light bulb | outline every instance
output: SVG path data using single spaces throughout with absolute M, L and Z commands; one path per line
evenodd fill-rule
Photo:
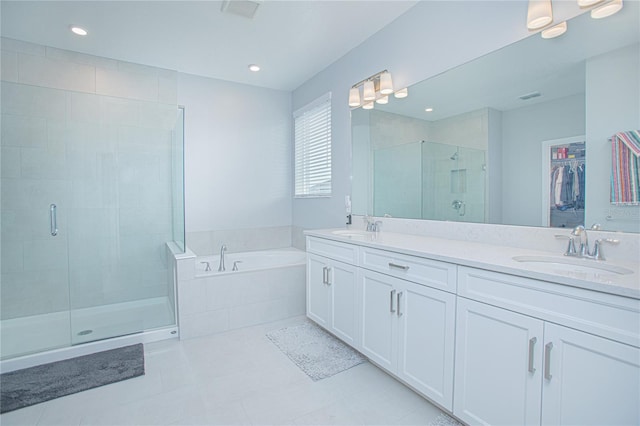
M 360 97 L 359 88 L 357 87 L 352 87 L 349 92 L 349 106 L 352 107 L 356 107 L 360 106 Z
M 397 98 L 404 98 L 408 96 L 408 90 L 406 87 L 395 92 L 394 95 Z
M 592 10 L 591 11 L 591 17 L 595 19 L 599 19 L 607 17 L 612 15 L 616 13 L 622 9 L 623 5 L 622 0 L 613 0 L 609 2 L 602 5 Z
M 541 37 L 545 39 L 548 39 L 557 37 L 563 34 L 567 31 L 567 22 L 565 21 L 552 27 L 546 29 L 541 32 Z
M 366 101 L 371 101 L 375 100 L 375 89 L 374 82 L 370 80 L 369 80 L 364 83 L 363 90 L 363 100 Z
M 379 90 L 382 95 L 388 95 L 392 93 L 393 93 L 393 85 L 391 75 L 387 70 L 387 72 L 383 72 L 380 76 L 380 90 Z
M 527 19 L 527 28 L 530 30 L 537 30 L 551 23 L 553 20 L 551 0 L 529 0 Z

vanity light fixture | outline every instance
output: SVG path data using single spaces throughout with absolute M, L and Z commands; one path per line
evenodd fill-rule
M 527 18 L 527 28 L 530 30 L 538 30 L 552 23 L 553 19 L 551 0 L 529 0 Z
M 85 29 L 76 25 L 71 25 L 69 28 L 71 32 L 72 32 L 77 35 L 82 36 L 86 36 L 88 33 L 89 32 Z
M 563 34 L 567 31 L 567 23 L 568 22 L 564 21 L 559 24 L 550 27 L 545 29 L 541 32 L 541 37 L 545 39 L 549 39 L 557 37 Z
M 611 0 L 591 10 L 591 17 L 595 19 L 599 19 L 607 17 L 612 15 L 616 13 L 622 9 L 623 5 L 623 0 Z
M 388 103 L 388 98 L 393 92 L 397 98 L 406 97 L 407 92 L 404 88 L 404 96 L 398 94 L 399 91 L 394 93 L 392 78 L 389 70 L 383 70 L 353 85 L 349 91 L 349 106 L 354 108 L 362 106 L 365 109 L 372 109 L 374 106 L 374 102 L 380 104 L 384 104 Z M 362 87 L 362 97 L 360 91 L 360 87 Z

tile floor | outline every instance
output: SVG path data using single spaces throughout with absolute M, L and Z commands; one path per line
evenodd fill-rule
M 369 362 L 315 383 L 300 370 L 265 336 L 266 332 L 304 321 L 304 316 L 291 319 L 184 341 L 172 340 L 145 345 L 146 375 L 0 415 L 0 425 L 262 425 L 271 424 L 294 425 L 427 425 L 439 416 L 440 410 Z

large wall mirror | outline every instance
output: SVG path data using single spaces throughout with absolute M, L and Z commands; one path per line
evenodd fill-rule
M 376 104 L 373 110 L 353 109 L 352 114 L 352 213 L 407 218 L 537 226 L 571 227 L 576 223 L 599 223 L 605 230 L 640 232 L 640 207 L 635 203 L 611 203 L 612 135 L 618 132 L 640 129 L 640 3 L 628 1 L 621 12 L 605 19 L 595 20 L 586 13 L 569 20 L 567 33 L 555 39 L 543 39 L 536 34 L 504 48 L 409 87 L 409 97 L 402 99 L 390 98 L 386 105 Z M 554 191 L 559 169 L 573 179 L 571 196 L 564 200 Z

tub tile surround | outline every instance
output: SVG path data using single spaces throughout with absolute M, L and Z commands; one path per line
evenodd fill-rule
M 273 249 L 282 248 L 287 248 L 292 246 L 292 226 L 279 226 L 275 227 L 270 227 L 243 229 L 217 230 L 205 231 L 187 232 L 186 237 L 188 247 L 200 256 L 219 254 L 220 249 L 223 244 L 227 246 L 227 253 L 232 253 Z

